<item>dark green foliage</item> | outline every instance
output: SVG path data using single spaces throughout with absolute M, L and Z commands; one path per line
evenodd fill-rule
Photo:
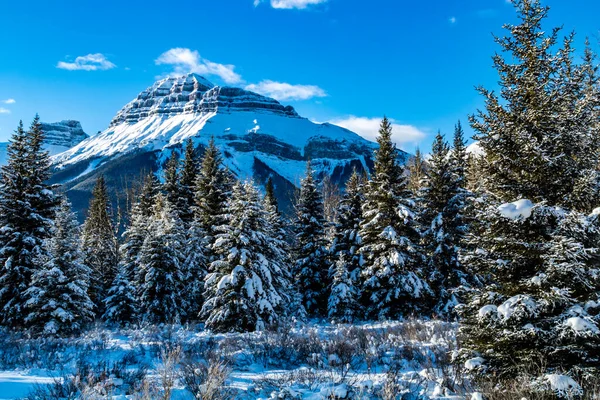
M 91 270 L 83 264 L 83 255 L 80 250 L 79 235 L 79 227 L 68 202 L 64 201 L 57 215 L 52 235 L 44 244 L 46 252 L 35 260 L 41 266 L 33 274 L 31 284 L 25 294 L 28 298 L 27 305 L 28 316 L 24 319 L 28 327 L 32 332 L 46 336 L 63 336 L 78 333 L 94 319 L 94 306 L 88 295 L 88 282 Z
M 325 237 L 325 223 L 322 195 L 315 182 L 310 160 L 307 164 L 306 175 L 301 184 L 300 194 L 296 207 L 296 218 L 294 224 L 295 233 L 294 254 L 295 261 L 294 266 L 294 273 L 297 287 L 303 298 L 303 304 L 308 314 L 316 316 L 325 315 L 327 304 L 327 294 L 329 275 L 328 255 Z
M 90 296 L 100 314 L 104 313 L 104 301 L 116 275 L 118 262 L 118 246 L 105 181 L 101 175 L 97 180 L 90 203 L 86 220 L 83 227 L 82 242 L 84 257 L 84 264 L 91 268 L 90 291 Z
M 362 290 L 364 303 L 369 318 L 389 319 L 408 315 L 423 310 L 424 299 L 430 295 L 430 289 L 424 279 L 423 260 L 418 248 L 419 235 L 414 219 L 410 192 L 407 188 L 407 180 L 397 161 L 397 150 L 391 139 L 392 129 L 388 119 L 384 118 L 381 124 L 378 139 L 379 147 L 375 154 L 374 172 L 366 187 L 360 233 L 362 243 L 360 251 L 363 265 L 362 275 L 364 282 Z
M 27 299 L 25 293 L 30 284 L 32 275 L 39 267 L 37 260 L 44 254 L 43 241 L 51 236 L 57 199 L 52 192 L 52 188 L 45 183 L 49 173 L 49 156 L 42 148 L 43 133 L 40 128 L 39 117 L 35 116 L 29 132 L 25 131 L 21 122 L 13 135 L 8 148 L 8 163 L 1 169 L 0 198 L 0 262 L 0 322 L 5 326 L 13 328 L 22 327 L 26 316 L 25 303 Z
M 463 222 L 462 214 L 464 207 L 464 190 L 460 186 L 464 181 L 464 171 L 462 162 L 454 157 L 450 157 L 450 150 L 442 135 L 438 133 L 432 147 L 432 151 L 426 176 L 422 190 L 423 214 L 421 218 L 424 225 L 423 244 L 428 264 L 429 283 L 434 292 L 435 303 L 433 309 L 434 313 L 446 317 L 452 316 L 453 309 L 460 301 L 457 295 L 460 288 L 467 285 L 468 275 L 459 259 L 459 250 L 466 228 Z M 462 140 L 458 139 L 459 153 Z M 464 145 L 461 150 L 464 156 Z

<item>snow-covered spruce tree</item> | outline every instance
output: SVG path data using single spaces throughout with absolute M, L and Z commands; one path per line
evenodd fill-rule
M 456 181 L 456 185 L 458 189 L 465 190 L 467 185 L 466 181 L 466 177 L 468 166 L 468 158 L 463 128 L 459 120 L 455 126 L 453 141 L 453 145 L 450 151 L 450 157 Z
M 163 195 L 159 194 L 156 198 L 153 215 L 150 219 L 148 227 L 148 233 L 141 249 L 139 256 L 140 269 L 144 272 L 144 278 L 139 289 L 140 293 L 139 299 L 143 321 L 153 323 L 170 323 L 177 322 L 186 317 L 187 309 L 184 287 L 184 275 L 182 268 L 184 257 L 185 234 L 182 223 L 177 213 Z
M 416 148 L 414 157 L 409 160 L 408 167 L 409 172 L 408 185 L 408 189 L 414 194 L 412 195 L 416 197 L 420 195 L 420 191 L 425 177 L 426 169 L 426 162 L 419 148 Z
M 298 290 L 302 296 L 303 307 L 310 316 L 325 316 L 326 312 L 329 283 L 329 269 L 327 245 L 325 237 L 325 220 L 321 193 L 315 181 L 310 161 L 308 160 L 305 177 L 301 182 L 300 194 L 296 206 L 296 218 L 294 222 L 295 240 L 293 253 L 294 259 L 294 277 Z
M 279 213 L 278 201 L 275 195 L 275 188 L 271 177 L 269 177 L 265 185 L 265 204 L 271 206 L 276 213 Z
M 459 185 L 459 179 L 464 182 L 464 176 L 460 177 L 457 173 L 453 158 L 449 156 L 450 150 L 442 135 L 438 132 L 434 141 L 428 169 L 422 190 L 423 196 L 423 213 L 422 220 L 425 229 L 423 233 L 422 241 L 428 264 L 428 276 L 429 284 L 434 292 L 434 298 L 433 313 L 445 317 L 453 316 L 453 309 L 460 302 L 456 292 L 467 283 L 467 274 L 459 259 L 459 248 L 465 229 L 461 213 L 464 205 L 460 197 L 463 193 Z
M 378 139 L 379 147 L 375 153 L 374 172 L 365 189 L 365 202 L 363 206 L 363 218 L 360 225 L 362 274 L 363 284 L 362 292 L 368 318 L 385 319 L 396 318 L 424 311 L 423 304 L 430 294 L 430 289 L 424 278 L 423 259 L 418 247 L 419 235 L 413 220 L 412 204 L 407 186 L 407 180 L 397 160 L 397 150 L 391 139 L 392 128 L 388 119 L 384 118 L 381 124 Z
M 52 222 L 60 205 L 61 200 L 54 192 L 55 187 L 47 183 L 51 175 L 50 168 L 51 163 L 49 153 L 44 150 L 43 144 L 45 138 L 45 134 L 42 130 L 39 115 L 35 115 L 28 132 L 28 163 L 31 169 L 28 179 L 31 190 L 31 194 L 29 198 L 31 206 L 35 211 L 38 217 L 46 223 L 38 225 L 38 234 L 43 238 L 49 238 L 52 233 L 48 227 L 52 227 Z
M 145 217 L 152 216 L 156 197 L 160 192 L 161 184 L 153 172 L 149 172 L 144 178 L 140 195 L 139 196 L 137 208 L 139 213 Z
M 344 323 L 351 323 L 358 319 L 361 311 L 359 300 L 359 293 L 349 271 L 354 265 L 350 263 L 346 252 L 340 252 L 335 267 L 335 271 L 331 286 L 331 290 L 328 301 L 328 317 L 334 321 Z
M 148 234 L 148 217 L 142 213 L 141 204 L 139 200 L 132 208 L 129 223 L 122 236 L 123 241 L 119 248 L 119 262 L 115 277 L 104 301 L 106 310 L 103 316 L 104 320 L 110 324 L 121 326 L 127 326 L 138 321 L 139 313 L 139 305 L 137 299 L 139 285 L 143 279 L 143 273 L 139 261 L 139 255 L 145 239 Z
M 211 139 L 202 157 L 200 169 L 196 182 L 195 205 L 195 218 L 206 235 L 207 243 L 209 250 L 214 243 L 215 229 L 224 223 L 225 217 L 225 208 L 230 190 L 231 185 L 229 172 L 223 166 L 222 157 L 212 138 Z M 210 249 L 207 256 L 209 260 L 213 260 L 213 255 Z
M 121 262 L 118 267 L 117 273 L 110 288 L 107 293 L 107 297 L 104 302 L 106 311 L 103 316 L 103 320 L 112 325 L 121 326 L 130 326 L 138 321 L 139 313 L 139 307 L 136 295 L 136 288 L 129 272 L 128 265 Z
M 179 210 L 180 216 L 186 227 L 188 229 L 194 218 L 195 196 L 195 187 L 199 172 L 199 162 L 197 152 L 192 139 L 187 139 L 185 147 L 185 151 L 183 163 L 181 170 L 180 183 L 180 188 L 181 194 L 180 199 Z
M 180 178 L 180 174 L 179 170 L 180 162 L 178 155 L 174 150 L 166 163 L 164 170 L 164 179 L 163 190 L 167 200 L 175 209 L 179 213 L 180 198 L 181 194 Z
M 25 303 L 27 299 L 25 293 L 29 286 L 32 274 L 40 267 L 37 260 L 44 253 L 43 241 L 51 235 L 53 223 L 53 208 L 57 203 L 51 187 L 43 183 L 49 175 L 49 155 L 39 146 L 44 134 L 39 128 L 39 120 L 36 115 L 29 133 L 25 131 L 21 122 L 12 137 L 7 151 L 8 157 L 7 165 L 2 166 L 0 174 L 0 243 L 0 324 L 13 328 L 22 327 L 26 316 Z
M 25 322 L 28 327 L 33 333 L 48 336 L 63 336 L 78 333 L 94 318 L 94 305 L 88 295 L 88 282 L 90 271 L 88 267 L 83 264 L 83 255 L 80 249 L 78 224 L 68 202 L 64 200 L 56 216 L 55 225 L 51 238 L 47 239 L 44 244 L 46 251 L 36 259 L 40 266 L 33 274 L 29 289 L 24 294 L 28 299 L 26 303 L 28 313 Z
M 88 214 L 83 227 L 82 238 L 82 247 L 84 255 L 84 264 L 91 268 L 90 289 L 90 296 L 96 307 L 97 311 L 101 316 L 104 312 L 104 301 L 116 275 L 119 258 L 118 253 L 118 246 L 110 208 L 110 203 L 104 178 L 100 176 L 96 182 L 88 210 Z
M 531 359 L 538 360 L 536 373 L 555 373 L 566 370 L 575 375 L 598 374 L 600 334 L 597 303 L 599 289 L 597 259 L 590 256 L 598 251 L 596 218 L 586 216 L 597 195 L 597 184 L 589 185 L 591 197 L 582 203 L 573 194 L 581 176 L 594 168 L 589 166 L 598 162 L 596 147 L 589 156 L 587 144 L 598 140 L 598 106 L 593 94 L 596 90 L 580 84 L 579 72 L 587 66 L 574 66 L 571 57 L 571 36 L 566 39 L 557 54 L 552 54 L 557 42 L 558 29 L 546 36 L 541 25 L 549 11 L 536 0 L 514 1 L 521 20 L 520 24 L 506 26 L 511 35 L 498 41 L 510 56 L 505 59 L 499 54 L 493 59 L 500 76 L 500 98 L 492 92 L 480 88 L 486 99 L 486 109 L 470 119 L 483 153 L 480 164 L 485 202 L 480 202 L 474 230 L 470 237 L 473 248 L 469 261 L 489 283 L 475 292 L 462 311 L 463 321 L 461 330 L 464 340 L 463 355 L 482 357 L 488 372 L 510 380 L 519 374 L 531 372 Z
M 218 228 L 216 240 L 213 249 L 219 258 L 212 263 L 211 271 L 205 278 L 205 301 L 202 311 L 207 327 L 216 332 L 239 332 L 260 330 L 279 323 L 286 313 L 286 307 L 293 302 L 289 273 L 285 271 L 286 266 L 280 263 L 284 255 L 282 250 L 269 234 L 267 215 L 257 190 L 252 183 L 238 183 L 234 186 L 231 199 L 228 204 L 228 218 L 226 223 Z
M 596 168 L 599 150 L 594 144 L 598 140 L 599 130 L 597 115 L 598 87 L 593 66 L 573 65 L 571 45 L 573 36 L 567 37 L 558 52 L 553 53 L 558 41 L 559 29 L 555 29 L 547 36 L 541 25 L 548 13 L 548 8 L 541 5 L 539 0 L 515 0 L 515 4 L 521 20 L 519 25 L 505 25 L 510 36 L 496 39 L 504 52 L 511 54 L 505 59 L 501 53 L 494 55 L 494 66 L 499 75 L 501 88 L 500 97 L 494 92 L 480 86 L 479 91 L 486 99 L 485 109 L 470 117 L 471 124 L 476 133 L 475 138 L 485 154 L 483 169 L 485 190 L 503 199 L 514 200 L 524 196 L 535 203 L 545 201 L 552 205 L 569 205 L 576 185 L 581 175 Z
M 332 281 L 332 286 L 329 291 L 330 295 L 330 305 L 336 283 L 334 275 L 338 274 L 337 267 L 341 256 L 344 255 L 344 262 L 351 284 L 351 289 L 357 299 L 360 297 L 360 288 L 362 285 L 361 277 L 360 254 L 359 255 L 360 242 L 359 229 L 362 216 L 362 205 L 364 201 L 363 184 L 363 178 L 355 169 L 346 183 L 345 192 L 340 202 L 336 213 L 337 217 L 335 222 L 333 239 L 329 250 L 332 264 L 330 275 L 334 278 Z M 363 313 L 356 307 L 350 308 L 356 314 L 349 316 L 355 319 L 362 317 Z M 328 311 L 331 317 L 331 309 Z
M 188 305 L 188 310 L 187 317 L 193 320 L 198 318 L 200 314 L 204 300 L 203 296 L 204 288 L 204 280 L 206 276 L 208 268 L 207 264 L 208 262 L 206 255 L 208 253 L 207 248 L 207 242 L 205 232 L 197 221 L 192 221 L 190 227 L 186 230 L 185 247 L 183 250 L 184 260 L 182 266 L 182 271 L 184 278 L 184 294 L 185 300 Z

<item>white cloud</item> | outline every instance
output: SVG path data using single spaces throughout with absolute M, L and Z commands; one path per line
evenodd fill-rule
M 309 6 L 325 3 L 329 0 L 270 0 L 270 4 L 272 8 L 279 9 L 305 9 Z M 254 7 L 267 0 L 254 0 Z
M 108 60 L 103 54 L 99 53 L 95 53 L 77 57 L 74 62 L 67 62 L 61 61 L 57 63 L 57 68 L 61 69 L 70 70 L 82 70 L 87 71 L 106 70 L 111 69 L 116 67 L 116 65 Z
M 10 99 L 3 100 L 2 103 L 7 104 L 12 104 L 16 103 L 16 100 L 12 98 L 8 98 Z
M 453 16 L 449 18 L 449 22 L 452 24 L 455 24 L 457 21 L 456 17 Z
M 271 81 L 272 80 L 264 80 L 256 84 L 251 84 L 246 86 L 246 89 L 263 95 L 268 96 L 280 101 L 293 100 L 306 100 L 315 97 L 326 97 L 327 95 L 325 91 L 318 86 L 310 85 L 294 85 L 287 83 Z
M 369 118 L 365 117 L 349 116 L 350 117 L 331 120 L 330 123 L 343 127 L 352 131 L 371 141 L 375 141 L 377 137 L 381 121 L 381 118 Z M 405 145 L 416 145 L 426 137 L 426 133 L 414 126 L 410 125 L 397 123 L 397 121 L 390 119 L 392 126 L 392 139 L 400 149 Z
M 201 57 L 198 51 L 185 48 L 173 48 L 160 55 L 154 62 L 158 65 L 170 65 L 174 67 L 173 74 L 181 75 L 189 73 L 195 73 L 203 75 L 212 75 L 220 77 L 225 82 L 231 84 L 242 82 L 241 76 L 234 71 L 235 66 L 216 63 L 212 62 Z
M 0 107 L 0 114 L 10 114 L 11 112 L 11 111 L 5 108 Z

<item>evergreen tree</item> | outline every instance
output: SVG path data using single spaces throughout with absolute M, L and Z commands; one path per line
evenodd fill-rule
M 194 216 L 195 198 L 195 187 L 199 172 L 199 162 L 197 152 L 192 140 L 191 138 L 186 141 L 185 152 L 185 156 L 181 170 L 180 185 L 181 196 L 180 201 L 180 216 L 186 227 L 188 227 L 192 222 Z
M 425 177 L 426 173 L 426 162 L 419 148 L 416 148 L 414 157 L 408 163 L 409 176 L 408 183 L 408 188 L 413 194 L 413 196 L 418 196 L 422 187 L 423 181 Z
M 484 155 L 482 168 L 485 190 L 497 197 L 509 201 L 524 197 L 534 202 L 546 201 L 557 206 L 571 206 L 574 189 L 583 171 L 596 170 L 599 147 L 589 144 L 596 143 L 599 131 L 597 114 L 598 94 L 598 85 L 594 83 L 597 78 L 594 72 L 576 74 L 576 70 L 590 71 L 589 66 L 577 67 L 573 65 L 571 48 L 573 36 L 568 36 L 557 53 L 553 52 L 558 43 L 558 27 L 547 35 L 541 25 L 548 13 L 548 8 L 541 5 L 539 0 L 515 0 L 515 5 L 519 14 L 521 24 L 504 26 L 510 33 L 509 37 L 495 39 L 505 53 L 511 54 L 505 59 L 501 53 L 494 55 L 494 66 L 500 77 L 500 95 L 481 87 L 477 90 L 486 98 L 485 110 L 469 118 Z M 589 95 L 582 95 L 585 86 L 584 81 L 588 81 Z M 591 187 L 595 191 L 600 187 L 596 184 Z M 598 192 L 592 194 L 597 199 Z
M 463 129 L 459 120 L 455 126 L 453 145 L 450 155 L 454 173 L 455 175 L 457 187 L 462 190 L 466 189 L 466 177 L 468 166 L 468 159 Z
M 458 186 L 464 183 L 464 176 L 460 177 L 460 172 L 464 172 L 454 158 L 449 156 L 450 150 L 442 135 L 438 133 L 432 147 L 432 153 L 423 190 L 424 213 L 423 218 L 425 229 L 423 236 L 423 244 L 429 265 L 429 282 L 435 293 L 434 297 L 436 301 L 433 311 L 444 316 L 450 316 L 453 309 L 459 302 L 456 292 L 467 284 L 467 274 L 459 259 L 459 248 L 465 229 L 461 213 L 464 206 L 461 196 L 464 190 Z
M 349 265 L 346 253 L 340 251 L 338 260 L 335 265 L 335 272 L 332 283 L 331 291 L 328 302 L 328 317 L 336 322 L 351 323 L 356 320 L 360 310 L 360 306 L 358 300 L 359 295 L 356 287 L 350 275 L 349 270 L 354 265 Z
M 225 219 L 225 207 L 230 189 L 230 177 L 229 172 L 222 166 L 222 157 L 212 138 L 202 157 L 200 170 L 196 182 L 196 190 L 195 199 L 196 203 L 195 214 L 195 218 L 206 235 L 209 250 L 214 243 L 214 239 L 217 227 L 223 224 Z M 210 261 L 213 257 L 210 251 L 207 256 Z
M 138 211 L 142 216 L 147 217 L 151 216 L 153 213 L 154 205 L 156 200 L 156 196 L 160 193 L 160 182 L 156 177 L 154 173 L 151 172 L 145 176 L 143 183 L 141 192 L 139 197 L 138 206 Z
M 74 215 L 71 211 L 69 203 L 65 200 L 56 216 L 55 227 L 51 238 L 44 243 L 46 250 L 36 261 L 42 266 L 33 273 L 31 284 L 24 294 L 28 299 L 26 304 L 28 312 L 25 322 L 32 332 L 52 336 L 62 336 L 80 332 L 85 325 L 93 320 L 94 314 L 94 306 L 88 295 L 88 282 L 90 271 L 88 267 L 83 264 L 83 255 L 80 250 L 79 235 L 79 228 Z
M 329 274 L 335 278 L 340 258 L 344 254 L 344 268 L 346 268 L 350 279 L 351 289 L 356 296 L 360 297 L 360 287 L 362 286 L 361 275 L 360 256 L 359 252 L 360 244 L 359 228 L 362 217 L 362 205 L 364 201 L 363 184 L 363 179 L 355 169 L 346 184 L 345 192 L 338 206 L 333 240 L 330 249 L 330 253 L 332 261 L 332 269 Z M 336 282 L 333 278 L 330 294 L 330 304 Z M 358 313 L 352 316 L 354 319 L 358 317 L 360 310 L 353 308 Z
M 500 75 L 500 97 L 484 89 L 480 89 L 486 98 L 486 109 L 470 119 L 484 153 L 481 161 L 483 194 L 470 238 L 473 250 L 469 261 L 487 281 L 485 286 L 475 291 L 461 313 L 465 357 L 482 356 L 488 372 L 511 381 L 517 375 L 531 371 L 531 359 L 539 359 L 543 374 L 565 369 L 575 374 L 598 373 L 600 334 L 598 315 L 598 267 L 594 255 L 597 251 L 597 216 L 585 217 L 590 207 L 589 199 L 596 198 L 597 183 L 591 182 L 588 200 L 581 202 L 575 197 L 581 176 L 595 169 L 598 148 L 587 154 L 587 146 L 596 141 L 598 117 L 594 90 L 584 84 L 579 72 L 590 66 L 575 66 L 572 60 L 572 36 L 567 37 L 556 55 L 552 53 L 557 43 L 558 28 L 548 35 L 541 28 L 549 10 L 537 0 L 514 0 L 521 22 L 517 25 L 506 25 L 511 35 L 498 41 L 509 56 L 507 61 L 500 55 L 495 55 L 494 64 Z
M 48 154 L 40 147 L 43 134 L 39 125 L 39 119 L 36 115 L 29 133 L 24 131 L 22 121 L 13 136 L 7 150 L 8 158 L 7 164 L 2 166 L 0 184 L 0 258 L 0 322 L 5 326 L 13 328 L 22 327 L 26 314 L 25 303 L 27 299 L 25 293 L 30 284 L 32 275 L 39 267 L 38 260 L 45 251 L 43 244 L 44 240 L 50 237 L 52 231 L 54 212 L 53 208 L 57 203 L 51 187 L 44 183 L 49 173 L 49 163 Z
M 325 222 L 322 197 L 314 178 L 310 161 L 307 162 L 306 175 L 301 184 L 300 194 L 296 207 L 294 259 L 295 257 L 294 273 L 297 287 L 303 298 L 303 304 L 307 312 L 311 315 L 325 315 L 326 311 L 329 268 L 324 228 Z
M 196 319 L 199 315 L 203 305 L 204 280 L 207 273 L 207 244 L 205 232 L 197 221 L 192 221 L 191 225 L 186 232 L 185 247 L 183 252 L 184 256 L 184 261 L 182 265 L 182 270 L 184 277 L 184 292 L 185 300 L 189 307 L 189 311 L 187 314 L 189 319 Z
M 180 164 L 178 154 L 174 150 L 166 163 L 164 171 L 164 177 L 165 181 L 163 187 L 166 198 L 169 203 L 175 207 L 175 211 L 179 212 L 180 199 L 181 193 L 179 165 Z
M 266 212 L 262 205 L 257 189 L 250 183 L 238 183 L 234 186 L 232 196 L 228 204 L 229 215 L 227 223 L 221 226 L 213 249 L 219 258 L 211 264 L 211 272 L 205 278 L 205 301 L 202 312 L 206 319 L 206 326 L 216 332 L 236 331 L 238 332 L 260 330 L 279 323 L 286 314 L 286 307 L 293 302 L 289 273 L 281 262 L 284 256 L 283 251 L 269 234 Z
M 377 139 L 379 146 L 375 153 L 374 174 L 366 187 L 365 200 L 363 207 L 363 218 L 360 226 L 362 267 L 364 283 L 362 290 L 368 316 L 382 319 L 397 318 L 410 313 L 422 311 L 423 300 L 431 293 L 421 271 L 422 257 L 418 250 L 419 233 L 416 229 L 407 183 L 402 170 L 397 161 L 397 151 L 391 139 L 392 129 L 389 119 L 383 118 Z
M 271 177 L 269 177 L 266 183 L 265 188 L 265 203 L 270 206 L 272 207 L 275 212 L 279 213 L 278 201 L 275 195 L 275 190 L 273 182 Z
M 105 301 L 105 311 L 103 319 L 110 324 L 118 326 L 128 326 L 138 321 L 139 306 L 136 295 L 136 290 L 127 264 L 120 262 L 117 273 L 108 292 Z
M 156 198 L 154 209 L 154 214 L 149 221 L 148 234 L 144 242 L 139 255 L 140 268 L 143 274 L 143 281 L 140 287 L 140 306 L 143 312 L 143 318 L 146 322 L 157 323 L 170 323 L 177 322 L 186 317 L 187 305 L 185 300 L 183 264 L 184 260 L 184 253 L 182 247 L 185 243 L 185 234 L 181 221 L 171 205 L 161 193 Z
M 52 235 L 51 228 L 57 211 L 60 205 L 60 198 L 54 194 L 55 187 L 47 183 L 51 175 L 50 167 L 51 163 L 50 156 L 48 152 L 44 150 L 43 145 L 45 134 L 42 130 L 39 115 L 35 115 L 28 132 L 28 158 L 27 163 L 30 169 L 30 174 L 28 179 L 31 190 L 30 200 L 31 206 L 36 212 L 37 216 L 45 222 L 38 226 L 38 234 L 43 238 L 48 238 Z
M 84 257 L 84 262 L 91 270 L 90 296 L 101 316 L 104 312 L 104 301 L 116 275 L 118 262 L 118 246 L 112 219 L 108 194 L 104 178 L 100 176 L 96 182 L 88 210 L 88 215 L 83 227 L 82 242 Z

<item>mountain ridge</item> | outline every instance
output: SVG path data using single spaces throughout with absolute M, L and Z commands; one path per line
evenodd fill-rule
M 68 194 L 79 193 L 83 198 L 72 198 L 77 208 L 83 209 L 94 179 L 100 174 L 112 174 L 109 180 L 130 182 L 140 177 L 142 164 L 145 170 L 151 170 L 160 177 L 166 160 L 174 152 L 181 155 L 183 143 L 189 138 L 200 151 L 213 139 L 223 153 L 225 165 L 241 179 L 252 178 L 261 186 L 268 177 L 277 177 L 276 193 L 285 210 L 292 211 L 291 198 L 304 174 L 306 161 L 310 159 L 319 179 L 328 176 L 335 182 L 343 185 L 353 169 L 369 171 L 372 165 L 372 154 L 378 145 L 347 129 L 329 123 L 319 124 L 301 116 L 290 106 L 283 105 L 276 100 L 241 88 L 217 86 L 195 73 L 179 77 L 170 77 L 158 81 L 141 92 L 115 115 L 107 129 L 83 141 L 72 148 L 54 157 L 55 173 L 54 180 L 64 185 Z M 114 177 L 126 169 L 131 172 L 133 160 L 140 163 L 139 171 L 128 176 Z M 399 160 L 406 161 L 410 155 L 399 150 Z M 128 159 L 129 165 L 116 168 Z

